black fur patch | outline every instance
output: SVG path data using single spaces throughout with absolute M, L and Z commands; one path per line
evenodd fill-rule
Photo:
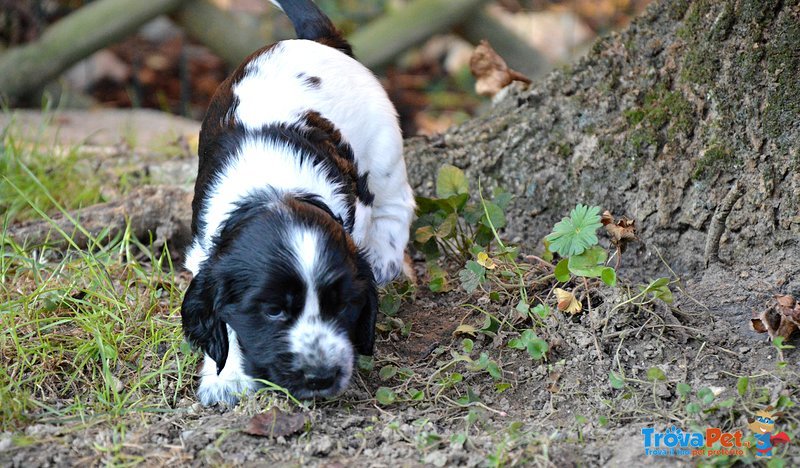
M 365 172 L 358 177 L 356 189 L 356 194 L 359 200 L 364 204 L 368 206 L 371 206 L 374 200 L 374 194 L 369 190 L 368 183 L 368 178 L 369 172 Z
M 304 82 L 309 88 L 317 89 L 320 88 L 321 84 L 321 78 L 320 78 L 316 76 L 312 76 L 305 79 Z

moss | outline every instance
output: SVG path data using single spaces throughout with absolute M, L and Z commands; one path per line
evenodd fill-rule
M 631 132 L 628 138 L 628 142 L 631 148 L 636 154 L 636 156 L 641 156 L 642 151 L 649 146 L 659 144 L 659 136 L 657 132 L 651 128 L 647 127 L 640 127 Z
M 798 75 L 800 68 L 800 54 L 796 51 L 800 42 L 800 12 L 788 10 L 775 24 L 771 34 L 772 39 L 765 47 L 764 58 L 767 72 L 775 81 L 774 89 L 767 96 L 767 105 L 764 111 L 764 126 L 768 135 L 775 138 L 780 137 L 788 129 L 800 122 L 800 81 Z
M 682 19 L 685 15 L 691 3 L 691 0 L 672 0 L 669 4 L 668 11 L 671 19 L 676 21 Z
M 644 120 L 645 115 L 645 111 L 639 107 L 627 110 L 623 113 L 629 125 L 634 126 L 638 124 Z
M 715 21 L 711 31 L 711 38 L 716 41 L 721 41 L 726 39 L 730 33 L 734 24 L 735 24 L 736 18 L 732 4 L 725 3 L 721 12 Z
M 711 85 L 718 74 L 720 66 L 719 59 L 709 48 L 707 45 L 701 45 L 697 44 L 690 50 L 686 52 L 680 75 L 681 81 L 688 83 L 692 83 L 702 85 Z
M 557 154 L 561 157 L 565 159 L 569 158 L 573 153 L 573 148 L 571 144 L 565 142 L 557 145 Z
M 714 170 L 721 171 L 728 169 L 734 165 L 736 159 L 732 157 L 732 151 L 723 145 L 715 144 L 707 149 L 704 153 L 697 161 L 692 176 L 695 180 L 703 178 L 712 174 Z
M 741 0 L 739 9 L 741 18 L 747 22 L 754 22 L 761 25 L 766 24 L 772 21 L 780 7 L 783 0 Z
M 673 138 L 679 134 L 689 134 L 693 129 L 695 124 L 694 111 L 690 102 L 678 91 L 670 91 L 663 83 L 658 85 L 645 95 L 642 106 L 629 109 L 623 113 L 629 126 L 639 126 L 633 133 L 629 140 L 634 150 L 638 152 L 644 147 L 651 144 L 661 143 L 663 139 L 662 129 L 668 125 L 667 137 Z
M 669 137 L 672 138 L 681 133 L 688 135 L 694 128 L 696 121 L 694 114 L 694 109 L 691 103 L 678 91 L 667 92 L 662 101 L 662 106 L 669 112 L 671 125 L 669 129 Z

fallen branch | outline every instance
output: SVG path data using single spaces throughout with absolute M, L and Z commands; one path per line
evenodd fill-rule
M 48 245 L 57 248 L 64 248 L 73 243 L 79 248 L 86 248 L 94 241 L 103 242 L 120 235 L 130 225 L 131 234 L 141 241 L 149 243 L 152 239 L 156 248 L 168 240 L 171 249 L 180 250 L 187 245 L 190 239 L 191 209 L 192 192 L 175 186 L 143 186 L 135 189 L 120 200 L 94 205 L 70 212 L 66 215 L 60 214 L 55 216 L 50 220 L 38 220 L 10 226 L 6 234 L 17 243 L 28 246 Z M 66 233 L 67 238 L 61 233 Z
M 196 0 L 187 4 L 175 12 L 173 18 L 189 36 L 203 43 L 230 66 L 236 68 L 246 57 L 259 48 L 275 40 L 270 31 L 262 29 L 253 24 L 246 24 L 239 21 L 230 13 L 219 8 L 206 0 Z
M 152 0 L 133 2 L 129 0 L 98 0 L 85 6 L 50 26 L 37 41 L 11 49 L 0 55 L 0 95 L 12 100 L 40 88 L 74 64 L 98 50 L 122 39 L 156 16 L 169 12 L 180 6 L 185 0 Z
M 379 68 L 388 64 L 393 59 L 410 48 L 423 42 L 434 34 L 446 32 L 452 27 L 466 20 L 480 10 L 486 0 L 414 0 L 404 7 L 386 15 L 361 28 L 348 38 L 357 57 L 369 68 Z
M 369 68 L 379 68 L 386 65 L 400 54 L 437 33 L 444 32 L 475 14 L 487 0 L 414 0 L 402 8 L 387 14 L 362 27 L 348 38 L 358 59 Z M 207 46 L 232 66 L 236 66 L 250 53 L 275 39 L 256 26 L 242 24 L 231 15 L 204 0 L 188 3 L 175 14 L 174 18 L 189 35 Z

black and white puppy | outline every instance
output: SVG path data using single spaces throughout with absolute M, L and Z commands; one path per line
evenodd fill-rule
M 376 284 L 388 283 L 401 272 L 414 205 L 402 153 L 402 141 L 396 111 L 375 76 L 352 57 L 351 48 L 328 19 L 311 0 L 272 1 L 291 19 L 300 39 L 277 42 L 252 54 L 217 90 L 202 124 L 199 146 L 199 167 L 193 203 L 193 240 L 185 265 L 195 275 L 182 303 L 182 323 L 187 339 L 206 353 L 198 393 L 203 404 L 235 403 L 240 395 L 257 389 L 260 378 L 288 388 L 296 397 L 333 396 L 347 388 L 357 353 L 372 355 L 377 304 Z

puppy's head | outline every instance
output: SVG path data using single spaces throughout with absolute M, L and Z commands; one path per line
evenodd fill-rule
M 341 226 L 322 205 L 294 198 L 288 198 L 275 202 L 251 201 L 243 203 L 230 217 L 215 242 L 215 250 L 204 263 L 186 293 L 181 311 L 185 333 L 190 342 L 198 346 L 217 363 L 218 373 L 224 368 L 230 347 L 239 346 L 243 359 L 243 372 L 250 378 L 267 380 L 287 388 L 297 397 L 332 396 L 344 390 L 351 377 L 356 353 L 371 355 L 373 350 L 375 319 L 377 311 L 377 293 L 370 265 Z M 227 325 L 236 332 L 237 342 L 229 344 Z

